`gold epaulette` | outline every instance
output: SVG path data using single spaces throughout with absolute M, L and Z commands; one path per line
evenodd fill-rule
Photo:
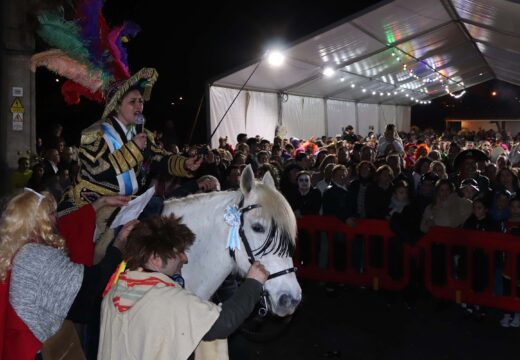
M 102 121 L 98 121 L 82 131 L 81 136 L 81 145 L 85 145 L 91 144 L 98 139 L 103 136 L 103 131 L 101 127 L 101 125 Z

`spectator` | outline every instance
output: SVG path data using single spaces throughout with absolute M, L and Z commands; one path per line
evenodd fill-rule
M 332 171 L 331 187 L 326 190 L 323 196 L 323 215 L 327 215 L 334 216 L 350 225 L 354 225 L 355 213 L 354 203 L 351 194 L 347 189 L 348 169 L 343 165 L 335 165 Z
M 10 180 L 11 190 L 15 191 L 20 190 L 27 186 L 27 184 L 32 175 L 33 172 L 30 167 L 30 163 L 28 157 L 20 157 L 18 160 L 18 168 L 10 174 Z
M 462 197 L 471 201 L 476 198 L 479 194 L 479 189 L 478 184 L 476 180 L 471 178 L 469 178 L 462 181 L 460 186 L 459 189 L 462 195 Z
M 519 179 L 514 171 L 510 168 L 504 167 L 498 171 L 497 176 L 495 187 L 495 191 L 507 190 L 513 197 L 517 195 L 519 191 L 520 187 Z
M 38 163 L 33 166 L 32 170 L 32 174 L 28 181 L 27 186 L 27 187 L 32 189 L 38 192 L 42 192 L 45 188 L 46 186 L 44 182 L 44 172 L 45 174 L 44 166 L 40 163 Z
M 438 180 L 435 187 L 436 189 L 435 197 L 433 203 L 427 206 L 422 217 L 421 226 L 421 230 L 424 234 L 433 226 L 457 227 L 461 227 L 470 215 L 472 210 L 471 202 L 467 199 L 463 199 L 454 194 L 454 187 L 448 180 L 444 179 L 442 180 Z
M 374 183 L 368 187 L 366 194 L 365 206 L 367 218 L 374 219 L 385 219 L 388 213 L 388 209 L 392 195 L 392 183 L 394 176 L 392 169 L 387 165 L 383 165 L 377 169 L 375 176 Z
M 297 218 L 306 215 L 318 215 L 321 207 L 321 192 L 311 185 L 311 174 L 306 171 L 300 171 L 297 176 L 298 191 L 291 194 L 287 199 Z
M 355 204 L 355 214 L 362 218 L 367 218 L 366 209 L 366 194 L 367 190 L 371 185 L 373 181 L 375 176 L 376 170 L 375 166 L 370 162 L 366 161 L 362 161 L 356 166 L 357 178 L 351 182 L 348 188 L 351 193 L 351 196 Z
M 397 132 L 394 124 L 387 124 L 385 130 L 384 134 L 379 139 L 377 148 L 376 153 L 376 157 L 386 156 L 388 154 L 387 147 L 392 146 L 394 151 L 400 154 L 404 154 L 404 148 L 403 143 Z

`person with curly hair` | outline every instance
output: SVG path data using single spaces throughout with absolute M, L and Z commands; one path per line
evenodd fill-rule
M 183 288 L 182 277 L 179 277 L 183 265 L 189 261 L 186 253 L 195 240 L 193 232 L 177 218 L 172 215 L 167 217 L 155 216 L 140 222 L 131 232 L 123 252 L 127 267 L 103 299 L 101 321 L 101 329 L 98 359 L 166 359 L 183 360 L 189 358 L 201 340 L 209 341 L 226 338 L 250 315 L 261 294 L 262 286 L 270 274 L 260 262 L 256 261 L 251 265 L 245 280 L 231 298 L 218 305 L 201 299 L 191 292 Z

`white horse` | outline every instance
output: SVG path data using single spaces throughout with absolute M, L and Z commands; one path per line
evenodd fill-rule
M 196 239 L 188 253 L 188 264 L 184 265 L 182 272 L 187 288 L 204 299 L 209 299 L 231 272 L 236 271 L 243 276 L 250 267 L 251 257 L 262 262 L 270 274 L 282 273 L 266 282 L 265 289 L 268 295 L 271 311 L 278 316 L 285 316 L 293 313 L 301 300 L 301 289 L 294 274 L 291 253 L 295 246 L 296 230 L 297 226 L 294 214 L 285 198 L 276 190 L 273 179 L 268 171 L 261 182 L 255 181 L 251 167 L 247 165 L 242 174 L 240 191 L 229 191 L 192 195 L 185 198 L 168 200 L 164 204 L 163 216 L 173 214 L 178 217 L 195 233 Z M 230 234 L 239 229 L 243 232 L 236 238 L 240 244 L 240 248 L 236 250 L 234 259 L 227 247 Z M 236 223 L 235 229 L 225 221 L 225 213 L 234 212 Z M 247 243 L 251 250 L 248 258 Z

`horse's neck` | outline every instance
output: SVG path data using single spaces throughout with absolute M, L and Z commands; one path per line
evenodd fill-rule
M 186 281 L 187 288 L 204 299 L 209 299 L 234 268 L 234 263 L 226 246 L 230 227 L 224 221 L 225 208 L 240 201 L 240 192 L 223 192 L 186 198 L 186 202 L 173 202 L 171 210 L 177 217 L 182 215 L 182 221 L 196 234 L 196 239 L 188 254 L 189 262 L 183 268 L 183 276 Z

